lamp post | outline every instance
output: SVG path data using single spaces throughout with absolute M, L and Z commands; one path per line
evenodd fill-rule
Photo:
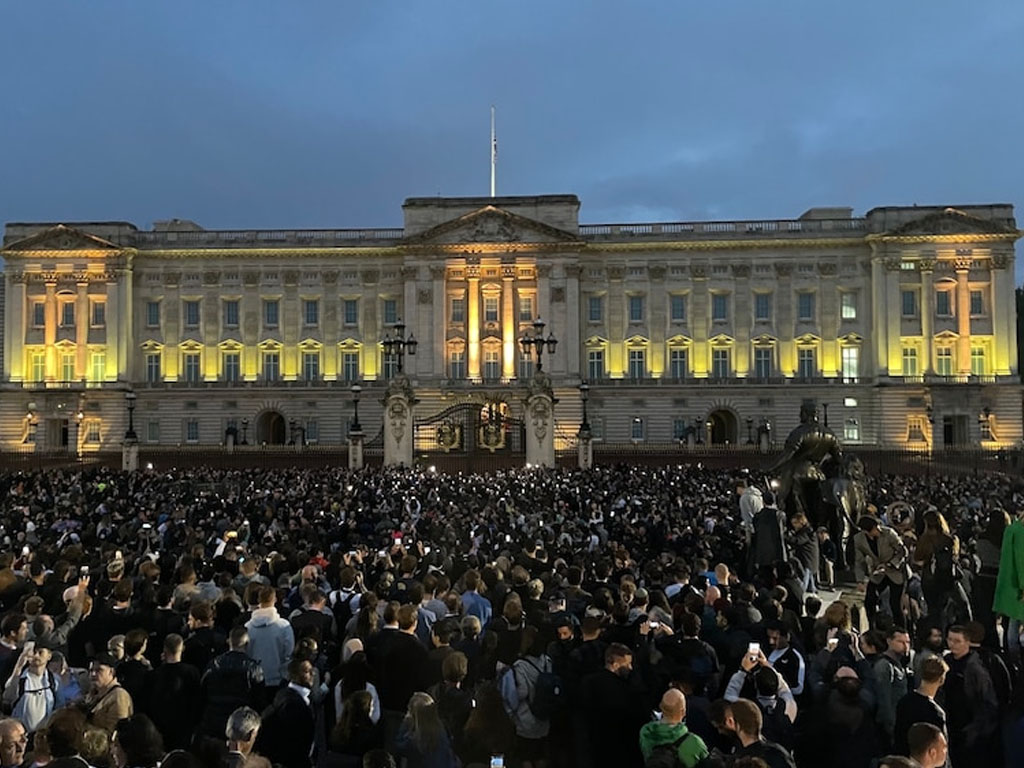
M 693 428 L 695 436 L 696 444 L 703 444 L 702 434 L 702 420 L 698 417 L 694 417 L 694 426 Z
M 242 434 L 241 445 L 247 445 L 247 432 L 249 424 L 249 420 L 246 418 L 242 418 Z
M 392 327 L 394 337 L 387 331 L 382 342 L 386 356 L 397 355 L 397 373 L 402 374 L 404 367 L 404 356 L 407 352 L 410 356 L 415 354 L 418 342 L 410 331 L 408 337 L 405 336 L 406 324 L 399 318 Z
M 554 353 L 558 342 L 551 331 L 545 340 L 543 334 L 546 324 L 539 316 L 533 323 L 533 336 L 526 333 L 521 337 L 520 342 L 524 356 L 529 358 L 535 354 L 536 358 L 536 372 L 540 373 L 542 369 L 542 358 L 544 349 L 546 344 L 549 355 Z
M 828 420 L 828 403 L 822 403 L 824 426 L 827 429 L 829 425 Z
M 362 428 L 359 419 L 359 414 L 358 410 L 361 391 L 361 387 L 357 382 L 350 386 L 350 391 L 352 395 L 353 407 L 354 411 L 352 420 L 349 427 L 349 433 L 362 433 Z
M 754 418 L 748 416 L 745 421 L 746 421 L 748 436 L 747 445 L 753 445 L 754 443 L 752 435 L 752 430 Z
M 125 441 L 137 441 L 137 436 L 134 427 L 133 415 L 136 403 L 137 395 L 132 391 L 127 391 L 125 395 L 126 404 L 128 412 L 128 427 L 125 434 Z
M 589 385 L 585 380 L 578 386 L 582 405 L 582 420 L 580 428 L 581 433 L 585 433 L 589 434 L 591 431 L 591 427 L 589 423 L 588 413 Z
M 361 385 L 356 382 L 350 386 L 353 405 L 353 416 L 350 422 L 347 438 L 348 448 L 348 463 L 349 469 L 359 470 L 363 468 L 363 432 L 359 417 L 359 403 L 361 392 Z

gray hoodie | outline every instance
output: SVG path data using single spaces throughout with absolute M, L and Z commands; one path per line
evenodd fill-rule
M 248 655 L 259 663 L 263 669 L 266 687 L 270 688 L 278 685 L 287 678 L 287 666 L 293 652 L 295 643 L 293 630 L 288 621 L 280 617 L 275 607 L 254 609 L 251 618 L 246 624 L 249 634 Z

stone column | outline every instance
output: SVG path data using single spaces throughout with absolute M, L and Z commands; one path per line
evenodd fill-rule
M 480 353 L 480 295 L 479 290 L 480 274 L 478 266 L 468 266 L 466 271 L 467 277 L 467 313 L 467 376 L 472 381 L 479 381 L 481 376 Z
M 515 264 L 502 264 L 502 378 L 508 381 L 515 378 L 517 315 L 515 304 L 515 291 L 514 284 L 516 271 Z
M 792 275 L 793 265 L 789 262 L 776 262 L 774 266 L 777 278 L 773 309 L 776 332 L 778 339 L 778 370 L 784 377 L 791 378 L 795 375 L 796 365 L 795 332 L 796 328 L 794 306 L 795 302 L 792 287 Z
M 751 270 L 750 264 L 733 264 L 732 269 L 734 281 L 734 287 L 733 325 L 735 342 L 733 352 L 733 365 L 735 376 L 739 378 L 744 378 L 750 375 L 751 363 L 751 330 L 753 326 L 753 314 L 751 304 L 750 274 Z
M 957 363 L 958 375 L 971 375 L 971 334 L 970 311 L 970 292 L 968 278 L 971 262 L 970 258 L 956 259 L 955 266 L 955 271 L 957 279 L 956 298 L 956 307 L 958 324 Z
M 581 312 L 579 283 L 582 269 L 578 264 L 569 264 L 565 266 L 566 280 L 566 315 L 565 348 L 567 355 L 567 374 L 571 377 L 579 374 L 581 378 L 585 379 L 586 375 L 581 362 L 581 348 L 583 340 L 580 333 Z
M 902 259 L 899 255 L 885 259 L 885 290 L 886 320 L 885 331 L 888 348 L 888 362 L 887 366 L 889 375 L 901 376 L 903 372 L 902 347 L 900 342 L 901 338 L 901 320 L 902 316 L 900 274 Z
M 934 294 L 933 279 L 934 259 L 922 258 L 919 262 L 921 277 L 921 328 L 923 341 L 922 350 L 921 370 L 924 375 L 929 375 L 933 373 L 933 362 L 932 358 L 933 340 L 932 320 L 933 314 L 933 298 Z
M 47 282 L 45 286 L 44 334 L 45 356 L 45 377 L 47 381 L 55 381 L 58 376 L 58 366 L 57 351 L 55 346 L 57 333 L 57 314 L 58 310 L 56 296 L 56 282 Z
M 402 466 L 411 467 L 413 463 L 414 423 L 413 410 L 416 400 L 408 377 L 403 373 L 392 380 L 388 387 L 383 401 L 384 409 L 384 424 L 383 428 L 384 442 L 384 466 Z
M 876 356 L 875 361 L 875 375 L 882 376 L 888 374 L 888 349 L 885 288 L 885 273 L 883 260 L 879 255 L 872 259 L 871 272 L 871 306 L 872 316 L 871 320 L 872 338 Z
M 446 337 L 448 300 L 445 285 L 446 268 L 444 263 L 430 266 L 430 270 L 432 285 L 432 326 L 431 347 L 428 351 L 433 357 L 432 369 L 435 376 L 440 379 L 446 378 L 446 348 L 445 341 Z
M 363 444 L 365 436 L 362 430 L 357 431 L 349 431 L 348 436 L 348 468 L 354 470 L 362 469 L 364 465 Z
M 593 455 L 592 434 L 590 430 L 585 430 L 581 429 L 578 434 L 578 465 L 580 469 L 590 469 L 593 465 Z
M 6 301 L 4 321 L 4 338 L 3 360 L 11 381 L 21 381 L 31 376 L 31 369 L 26 370 L 24 346 L 27 312 L 27 279 L 24 273 L 12 274 L 9 284 L 11 292 Z
M 1013 291 L 1014 281 L 1012 270 L 1007 271 L 1007 266 L 1012 265 L 1012 256 L 1000 253 L 992 254 L 990 265 L 990 279 L 989 284 L 994 345 L 993 373 L 998 376 L 1010 375 L 1014 367 L 1017 349 L 1015 341 L 1016 324 L 1010 317 L 1011 307 L 1015 307 L 1015 296 Z
M 139 448 L 138 441 L 126 439 L 122 445 L 122 470 L 128 472 L 134 472 L 138 470 L 139 466 Z
M 553 394 L 550 377 L 543 371 L 534 375 L 529 384 L 529 391 L 525 401 L 526 409 L 526 463 L 531 466 L 553 467 L 555 463 L 554 446 L 554 420 L 553 407 L 556 401 Z
M 75 377 L 78 381 L 92 377 L 89 369 L 88 350 L 88 338 L 91 321 L 89 314 L 88 281 L 77 282 L 77 291 L 75 311 L 75 340 L 76 346 Z
M 609 358 L 606 362 L 607 370 L 610 377 L 619 379 L 624 378 L 626 369 L 626 355 L 624 347 L 625 332 L 627 327 L 626 302 L 624 288 L 625 267 L 619 266 L 608 266 L 607 273 L 609 282 L 607 298 L 607 324 L 609 340 Z

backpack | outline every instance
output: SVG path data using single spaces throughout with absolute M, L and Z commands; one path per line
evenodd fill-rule
M 767 741 L 776 743 L 787 750 L 792 750 L 796 743 L 796 735 L 793 723 L 786 713 L 784 701 L 777 699 L 774 707 L 769 710 L 755 699 L 762 713 L 763 724 L 762 729 L 762 734 Z
M 651 752 L 644 764 L 644 768 L 679 768 L 683 765 L 678 756 L 679 748 L 693 734 L 688 730 L 686 734 L 672 742 L 659 744 L 652 748 Z
M 339 638 L 344 638 L 346 634 L 346 628 L 354 613 L 352 609 L 352 601 L 360 594 L 354 590 L 345 596 L 345 590 L 336 590 L 330 594 L 329 604 L 335 618 L 336 630 L 336 636 Z
M 33 689 L 33 693 L 49 691 L 54 699 L 54 709 L 57 705 L 56 698 L 57 683 L 53 674 L 47 667 L 46 672 L 46 683 L 44 687 L 40 689 Z M 18 683 L 18 692 L 11 711 L 18 706 L 26 691 L 27 679 L 27 675 L 20 675 Z
M 988 672 L 993 684 L 994 691 L 999 704 L 1000 712 L 1006 711 L 1012 701 L 1014 693 L 1014 678 L 1010 668 L 999 653 L 979 651 L 978 655 L 984 667 Z
M 531 712 L 538 720 L 549 720 L 557 712 L 564 708 L 565 702 L 565 692 L 560 676 L 549 669 L 539 667 L 528 659 L 523 659 L 539 673 L 533 689 L 533 695 L 527 700 Z M 545 666 L 550 667 L 550 662 Z
M 519 702 L 518 691 L 513 668 L 509 665 L 501 674 L 499 681 L 499 688 L 504 705 L 508 714 L 512 715 L 518 710 Z
M 935 550 L 931 559 L 926 568 L 926 575 L 930 581 L 943 588 L 949 588 L 955 583 L 958 577 L 958 568 L 953 553 L 953 541 L 947 537 L 939 548 Z

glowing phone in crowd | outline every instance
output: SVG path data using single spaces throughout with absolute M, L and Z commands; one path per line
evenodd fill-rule
M 501 754 L 497 755 L 492 755 L 490 761 L 490 768 L 504 768 L 505 765 L 504 756 Z

